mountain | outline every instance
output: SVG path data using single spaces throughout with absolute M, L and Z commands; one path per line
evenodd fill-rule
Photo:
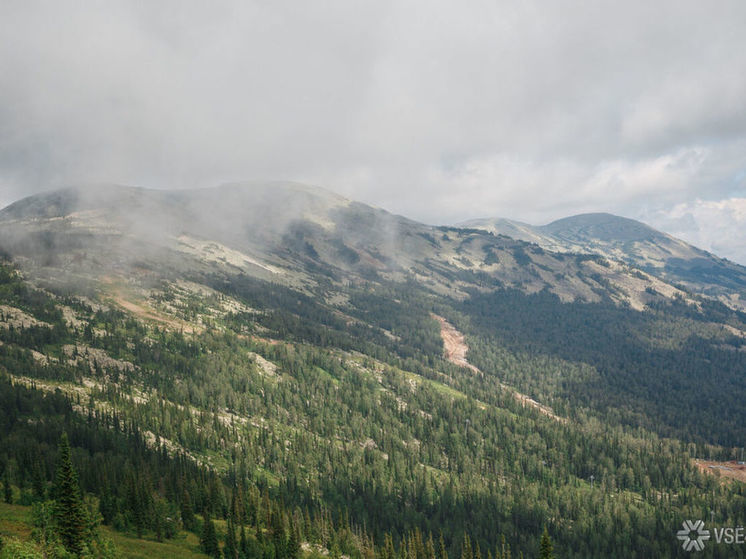
M 644 273 L 630 273 L 617 261 L 546 252 L 526 242 L 484 234 L 481 230 L 430 226 L 340 197 L 322 189 L 289 183 L 251 183 L 191 191 L 160 191 L 117 186 L 70 189 L 29 197 L 0 211 L 0 248 L 42 274 L 55 273 L 57 281 L 68 275 L 71 282 L 90 281 L 102 270 L 129 275 L 133 268 L 144 277 L 177 276 L 197 271 L 239 272 L 289 286 L 315 288 L 320 285 L 379 278 L 385 281 L 417 280 L 434 292 L 464 297 L 471 288 L 511 287 L 530 293 L 547 289 L 565 301 L 600 301 L 604 296 L 639 309 L 658 298 L 687 297 L 681 290 Z
M 473 227 L 433 227 L 304 184 L 263 182 L 226 185 L 213 189 L 164 191 L 109 185 L 65 189 L 28 197 L 0 210 L 0 479 L 13 501 L 28 505 L 49 498 L 61 432 L 68 433 L 82 490 L 110 528 L 133 537 L 186 541 L 218 539 L 231 556 L 295 559 L 326 555 L 365 559 L 464 557 L 536 556 L 545 526 L 562 557 L 677 557 L 680 543 L 674 536 L 682 521 L 713 509 L 728 522 L 746 508 L 735 462 L 746 434 L 746 315 L 711 298 L 681 288 L 620 258 L 578 251 L 554 250 Z M 598 223 L 561 225 L 554 234 L 613 238 L 621 234 Z M 655 233 L 632 223 L 625 236 L 648 239 Z M 23 534 L 0 517 L 0 535 Z M 516 233 L 531 226 L 511 224 Z
M 534 226 L 504 219 L 477 219 L 464 222 L 460 226 L 482 229 L 497 235 L 503 235 L 533 243 L 555 252 L 595 254 L 626 263 L 673 284 L 681 285 L 689 290 L 716 298 L 736 308 L 746 309 L 746 268 L 702 250 L 635 220 L 604 213 L 591 213 L 564 218 L 543 226 Z

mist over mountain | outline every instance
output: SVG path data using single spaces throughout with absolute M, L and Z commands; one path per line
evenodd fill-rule
M 23 198 L 0 211 L 0 468 L 11 502 L 41 503 L 50 490 L 60 432 L 69 433 L 83 489 L 108 531 L 134 549 L 151 540 L 150 557 L 166 557 L 162 539 L 187 554 L 312 559 L 316 554 L 364 559 L 434 559 L 437 538 L 440 558 L 478 559 L 480 548 L 499 558 L 536 555 L 550 536 L 558 553 L 568 557 L 676 557 L 680 546 L 671 530 L 707 506 L 732 519 L 746 506 L 736 460 L 746 437 L 746 314 L 740 311 L 743 269 L 635 221 L 604 214 L 579 215 L 541 227 L 503 220 L 479 220 L 457 227 L 427 225 L 314 187 L 288 182 L 249 182 L 195 190 L 157 190 L 111 185 L 68 188 Z M 13 519 L 17 509 L 0 510 Z
M 594 217 L 590 228 L 572 217 L 541 229 L 502 220 L 503 230 L 474 221 L 470 227 L 454 228 L 425 225 L 336 195 L 323 189 L 292 183 L 256 183 L 226 185 L 212 189 L 168 191 L 101 185 L 60 190 L 23 199 L 0 211 L 0 248 L 39 269 L 54 270 L 61 277 L 86 270 L 94 275 L 104 269 L 126 274 L 133 266 L 144 276 L 213 270 L 236 271 L 293 286 L 319 285 L 319 265 L 326 271 L 320 277 L 333 283 L 370 278 L 401 281 L 413 278 L 435 292 L 465 296 L 465 289 L 511 287 L 530 293 L 546 289 L 565 300 L 599 301 L 604 296 L 640 309 L 658 297 L 686 296 L 668 281 L 685 283 L 683 276 L 669 272 L 675 261 L 680 271 L 701 261 L 720 262 L 705 253 L 636 222 L 610 216 L 605 220 Z M 730 265 L 730 283 L 696 284 L 700 291 L 731 295 L 736 304 L 746 276 L 740 266 Z M 647 273 L 627 271 L 625 264 L 637 267 Z M 481 229 L 506 234 L 512 238 L 483 233 Z M 587 254 L 601 254 L 607 260 L 589 259 Z

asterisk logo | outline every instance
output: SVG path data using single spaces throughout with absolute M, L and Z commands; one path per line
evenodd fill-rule
M 677 532 L 677 538 L 683 542 L 682 547 L 685 551 L 689 551 L 693 550 L 700 551 L 704 550 L 704 542 L 710 539 L 710 531 L 705 529 L 704 521 L 700 520 L 694 521 L 689 520 L 682 522 L 683 529 Z

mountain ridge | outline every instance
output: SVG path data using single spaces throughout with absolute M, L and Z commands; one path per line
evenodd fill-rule
M 481 234 L 478 230 L 427 225 L 348 199 L 319 188 L 284 182 L 229 184 L 211 189 L 166 191 L 128 187 L 68 189 L 33 196 L 0 210 L 0 248 L 11 254 L 21 255 L 31 266 L 54 260 L 80 263 L 59 269 L 81 269 L 87 261 L 92 274 L 104 262 L 123 269 L 136 261 L 178 274 L 193 267 L 204 269 L 206 258 L 223 270 L 241 269 L 246 273 L 297 287 L 319 285 L 319 264 L 327 271 L 327 282 L 364 281 L 368 278 L 396 279 L 419 278 L 434 291 L 464 297 L 470 289 L 493 289 L 498 286 L 514 287 L 530 293 L 547 288 L 564 300 L 597 301 L 606 296 L 640 309 L 658 297 L 688 296 L 677 288 L 653 276 L 626 270 L 623 262 L 541 251 L 523 241 Z
M 534 243 L 548 250 L 560 252 L 593 254 L 622 261 L 668 282 L 682 285 L 694 292 L 715 298 L 728 305 L 742 310 L 746 308 L 746 267 L 717 256 L 649 226 L 639 221 L 607 213 L 589 213 L 562 218 L 542 226 L 535 226 L 500 218 L 482 218 L 460 222 L 460 226 L 482 229 L 498 235 L 503 234 Z

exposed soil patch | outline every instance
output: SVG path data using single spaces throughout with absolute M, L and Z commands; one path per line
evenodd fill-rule
M 466 357 L 468 350 L 464 335 L 460 332 L 444 318 L 434 314 L 430 315 L 439 322 L 441 327 L 441 335 L 444 345 L 444 355 L 445 359 L 459 366 L 468 368 L 476 373 L 481 374 L 481 371 L 476 367 L 468 362 Z
M 468 350 L 464 335 L 459 331 L 443 317 L 431 313 L 431 316 L 439 322 L 441 326 L 441 335 L 444 345 L 444 355 L 445 359 L 459 366 L 467 368 L 480 375 L 484 374 L 478 368 L 468 362 L 466 358 Z M 501 386 L 513 393 L 514 397 L 523 405 L 527 405 L 536 409 L 543 414 L 556 420 L 562 422 L 566 422 L 567 420 L 556 415 L 551 408 L 545 405 L 541 404 L 535 400 L 504 385 Z
M 704 460 L 695 459 L 694 464 L 701 472 L 723 477 L 737 480 L 746 484 L 746 464 L 741 463 L 734 461 L 728 461 L 724 462 Z
M 114 303 L 133 314 L 142 320 L 156 322 L 171 330 L 180 331 L 187 333 L 201 332 L 203 329 L 191 323 L 171 317 L 146 306 L 125 299 L 121 294 L 117 293 L 112 298 Z

